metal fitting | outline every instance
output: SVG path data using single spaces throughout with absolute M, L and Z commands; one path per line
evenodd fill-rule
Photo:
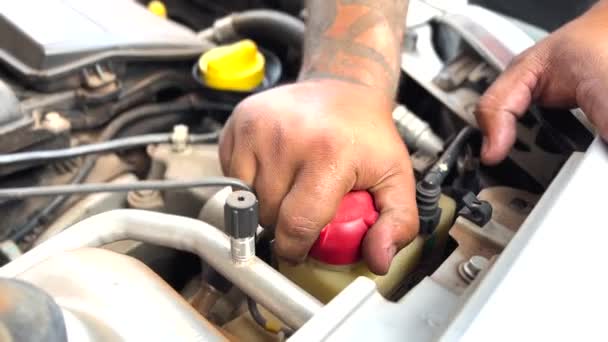
M 460 265 L 458 269 L 458 273 L 467 284 L 471 283 L 477 276 L 480 272 L 488 267 L 489 263 L 488 259 L 482 256 L 472 256 L 468 261 L 464 262 Z
M 241 238 L 232 238 L 232 236 L 230 240 L 231 246 L 231 252 L 232 258 L 235 263 L 246 263 L 252 259 L 255 255 L 255 237 Z
M 435 155 L 439 153 L 443 150 L 444 143 L 442 139 L 435 134 L 431 129 L 428 123 L 421 119 L 405 107 L 401 105 L 395 108 L 393 112 L 393 119 L 401 137 L 402 137 L 408 147 L 414 150 L 420 150 L 429 154 Z
M 172 149 L 176 152 L 181 152 L 185 151 L 188 145 L 189 135 L 189 131 L 188 126 L 179 124 L 174 126 L 171 138 L 172 145 Z
M 233 262 L 238 263 L 246 263 L 255 257 L 255 238 L 258 225 L 258 202 L 256 196 L 252 193 L 248 191 L 237 191 L 230 194 L 227 199 L 224 208 L 225 213 L 224 217 L 225 223 L 225 228 L 230 236 L 231 252 Z

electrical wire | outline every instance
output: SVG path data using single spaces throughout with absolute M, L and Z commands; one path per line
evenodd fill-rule
M 202 110 L 207 109 L 231 111 L 234 107 L 225 104 L 207 101 L 197 96 L 190 94 L 167 103 L 144 105 L 128 111 L 122 114 L 109 123 L 103 130 L 97 140 L 103 142 L 113 138 L 121 132 L 124 128 L 133 123 L 141 120 L 162 115 L 178 113 L 193 110 Z M 52 214 L 62 206 L 70 197 L 66 195 L 62 195 L 54 198 L 44 207 L 36 213 L 23 224 L 4 234 L 0 240 L 2 240 L 9 236 L 16 241 L 21 239 L 31 233 L 39 226 L 46 223 Z M 87 156 L 84 161 L 83 164 L 69 182 L 71 184 L 79 184 L 85 181 L 88 176 L 95 166 L 96 160 L 96 156 Z
M 420 226 L 420 232 L 423 234 L 429 234 L 433 232 L 439 221 L 441 213 L 441 209 L 439 206 L 439 202 L 441 195 L 441 188 L 444 181 L 451 171 L 459 155 L 471 136 L 478 131 L 474 128 L 467 126 L 461 130 L 449 144 L 437 161 L 416 185 L 416 200 L 418 211 Z
M 447 147 L 439 158 L 431 168 L 431 169 L 427 171 L 423 179 L 427 182 L 440 186 L 451 170 L 463 148 L 471 136 L 478 132 L 475 128 L 468 126 L 459 131 L 455 138 L 450 142 Z
M 37 219 L 28 221 L 25 225 L 7 232 L 3 238 L 17 241 L 22 239 L 33 231 L 39 224 L 44 223 L 45 218 L 62 204 L 64 200 L 71 195 L 107 192 L 125 192 L 143 190 L 166 190 L 185 189 L 201 187 L 219 187 L 230 186 L 244 190 L 251 191 L 251 188 L 240 180 L 226 177 L 210 177 L 201 180 L 187 181 L 143 181 L 126 184 L 111 184 L 106 183 L 96 184 L 74 184 L 38 187 L 29 187 L 5 189 L 0 189 L 0 198 L 5 199 L 20 199 L 32 197 L 51 196 L 57 196 L 54 200 L 37 215 Z
M 0 155 L 0 166 L 21 163 L 47 162 L 62 159 L 73 158 L 91 154 L 96 154 L 128 149 L 136 148 L 153 144 L 172 143 L 172 133 L 163 133 L 161 134 L 151 134 L 121 138 L 99 143 L 78 146 L 69 148 L 43 151 L 35 151 Z M 188 143 L 194 144 L 205 143 L 216 141 L 219 137 L 219 132 L 204 134 L 190 134 L 188 137 Z
M 239 179 L 226 177 L 209 177 L 199 180 L 180 181 L 168 180 L 148 180 L 129 183 L 125 184 L 103 183 L 97 183 L 75 184 L 26 187 L 0 189 L 0 199 L 20 199 L 36 197 L 74 195 L 109 192 L 123 192 L 147 190 L 156 190 L 160 191 L 204 187 L 220 187 L 231 186 L 243 190 L 252 191 L 249 186 Z
M 249 312 L 255 322 L 261 327 L 265 330 L 274 334 L 278 334 L 283 333 L 287 337 L 292 334 L 291 330 L 281 326 L 280 324 L 267 320 L 260 312 L 256 302 L 251 298 L 247 296 L 247 303 Z

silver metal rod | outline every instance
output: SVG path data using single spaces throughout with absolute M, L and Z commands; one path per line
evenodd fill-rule
M 187 251 L 198 255 L 212 267 L 261 305 L 292 328 L 296 329 L 300 327 L 322 308 L 321 303 L 256 256 L 247 263 L 234 263 L 231 255 L 230 238 L 219 230 L 212 226 L 200 221 L 188 218 L 146 211 L 125 209 L 106 212 L 81 221 L 23 255 L 0 269 L 0 277 L 14 277 L 52 256 L 62 252 L 85 247 L 98 247 L 117 241 L 129 239 Z

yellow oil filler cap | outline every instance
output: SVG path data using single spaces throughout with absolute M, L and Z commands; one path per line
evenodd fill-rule
M 198 66 L 201 78 L 208 87 L 220 90 L 243 91 L 250 91 L 256 88 L 263 82 L 265 75 L 265 59 L 262 53 L 258 49 L 255 43 L 250 40 L 243 40 L 232 44 L 218 47 L 209 50 L 199 58 Z
M 165 18 L 167 17 L 167 9 L 165 5 L 162 1 L 154 0 L 149 2 L 147 7 L 150 12 L 160 17 Z

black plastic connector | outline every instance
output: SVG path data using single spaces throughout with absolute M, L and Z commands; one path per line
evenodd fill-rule
M 420 233 L 426 235 L 432 234 L 439 223 L 442 211 L 438 204 L 441 193 L 441 188 L 440 184 L 433 183 L 425 179 L 417 183 L 416 190 L 416 200 L 419 213 Z
M 493 211 L 493 209 L 490 203 L 486 201 L 480 200 L 470 191 L 468 194 L 463 197 L 463 200 L 465 207 L 460 210 L 459 215 L 467 219 L 481 227 L 485 226 L 491 219 Z

